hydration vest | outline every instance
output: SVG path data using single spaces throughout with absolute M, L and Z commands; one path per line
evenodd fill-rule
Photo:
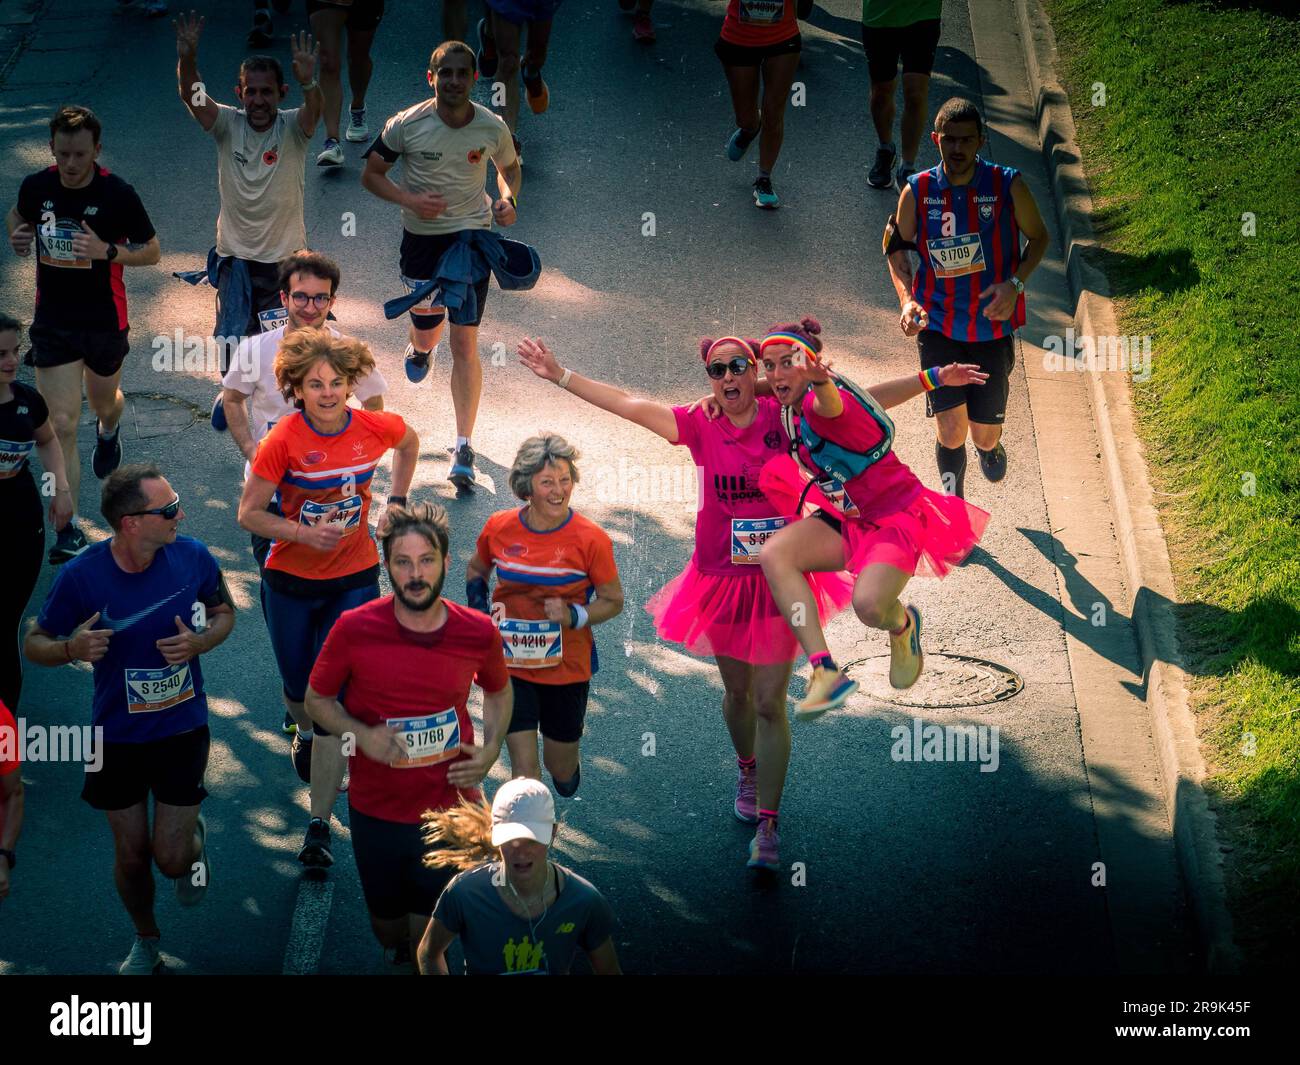
M 799 464 L 813 476 L 815 482 L 831 476 L 844 484 L 857 477 L 891 451 L 894 434 L 894 424 L 885 411 L 871 395 L 843 376 L 833 373 L 832 379 L 836 385 L 856 401 L 881 430 L 882 440 L 866 453 L 851 450 L 818 434 L 806 420 L 796 415 L 792 407 L 782 407 L 783 423 L 791 441 L 790 450 Z M 804 460 L 798 446 L 799 442 L 804 445 L 814 465 L 810 466 Z

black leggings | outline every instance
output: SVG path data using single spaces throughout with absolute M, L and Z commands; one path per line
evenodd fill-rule
M 23 615 L 39 576 L 45 549 L 45 533 L 43 515 L 38 501 L 34 511 L 29 504 L 15 507 L 7 521 L 11 523 L 3 542 L 4 578 L 0 582 L 0 634 L 6 645 L 0 649 L 0 698 L 16 715 L 22 684 L 22 668 L 19 647 L 22 635 L 20 629 Z M 0 507 L 6 502 L 0 498 Z

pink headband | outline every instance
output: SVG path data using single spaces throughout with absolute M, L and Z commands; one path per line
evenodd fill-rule
M 751 343 L 745 339 L 733 336 L 726 336 L 713 341 L 703 355 L 703 360 L 707 363 L 718 348 L 722 345 L 732 343 L 743 349 L 745 356 L 751 364 L 756 364 Z

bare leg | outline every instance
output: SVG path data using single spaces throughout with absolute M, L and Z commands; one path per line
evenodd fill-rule
M 800 53 L 793 53 L 766 58 L 762 65 L 763 92 L 761 109 L 763 118 L 763 125 L 759 142 L 759 168 L 769 173 L 774 169 L 780 153 L 784 134 L 784 120 L 788 99 L 798 66 Z
M 755 749 L 757 758 L 758 802 L 760 809 L 778 810 L 790 759 L 791 738 L 787 707 L 788 689 L 793 666 L 793 662 L 754 667 L 754 681 L 753 690 L 757 724 Z
M 350 109 L 361 110 L 365 109 L 367 92 L 373 71 L 373 63 L 370 52 L 376 31 L 355 32 L 349 29 L 347 35 L 348 65 L 349 85 L 351 93 Z
M 81 473 L 81 463 L 77 446 L 77 429 L 82 407 L 82 384 L 85 364 L 79 360 L 72 363 L 46 368 L 37 368 L 35 373 L 37 388 L 48 405 L 51 423 L 62 450 L 74 507 L 79 510 L 79 489 Z
M 197 819 L 200 812 L 200 805 L 178 806 L 155 802 L 154 823 L 152 850 L 154 860 L 162 873 L 172 879 L 192 876 L 195 872 L 193 867 L 200 853 L 200 844 L 197 828 Z
M 915 162 L 925 128 L 927 118 L 929 75 L 906 73 L 903 76 L 903 87 L 904 105 L 901 126 L 901 159 Z
M 749 134 L 758 129 L 761 119 L 759 108 L 760 78 L 758 67 L 736 66 L 725 66 L 724 70 L 731 96 L 736 125 Z
M 893 566 L 878 563 L 866 566 L 856 579 L 853 594 L 853 607 L 860 621 L 867 627 L 889 631 L 901 629 L 907 621 L 904 605 L 900 602 L 900 597 L 910 579 L 911 575 Z
M 508 733 L 506 739 L 507 752 L 509 757 L 512 777 L 524 776 L 540 780 L 540 766 L 538 756 L 538 733 L 534 730 Z
M 342 754 L 342 741 L 338 736 L 317 734 L 312 742 L 311 763 L 310 810 L 312 818 L 319 818 L 329 823 L 346 767 L 346 760 Z
M 819 519 L 809 518 L 784 528 L 764 544 L 759 558 L 774 597 L 807 655 L 826 653 L 828 649 L 820 622 L 815 596 L 805 576 L 805 572 L 831 572 L 844 568 L 844 555 L 841 535 Z
M 324 101 L 322 116 L 324 121 L 326 137 L 338 140 L 342 100 L 341 75 L 343 30 L 348 14 L 340 9 L 315 11 L 310 18 L 312 32 L 320 46 L 318 77 Z
M 478 351 L 478 326 L 450 326 L 450 346 L 453 359 L 451 378 L 451 390 L 458 436 L 471 437 L 476 420 L 482 389 L 482 368 Z
M 512 133 L 516 131 L 520 101 L 520 42 L 522 27 L 490 11 L 491 28 L 499 59 L 496 81 L 503 83 L 505 90 L 505 104 L 502 116 Z
M 155 889 L 152 871 L 147 800 L 125 810 L 107 811 L 106 815 L 113 834 L 115 851 L 114 874 L 116 888 L 138 934 L 147 937 L 156 937 L 160 935 L 153 908 Z
M 748 759 L 755 756 L 755 743 L 756 723 L 753 687 L 753 665 L 733 658 L 718 656 L 716 661 L 724 686 L 722 712 L 735 752 L 739 758 Z
M 872 121 L 880 143 L 885 144 L 891 143 L 893 139 L 893 126 L 896 113 L 895 96 L 897 85 L 897 78 L 885 82 L 872 82 L 870 89 L 870 110 Z

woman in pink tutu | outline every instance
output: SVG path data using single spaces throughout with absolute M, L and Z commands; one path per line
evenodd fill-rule
M 898 690 L 913 686 L 923 669 L 921 614 L 915 606 L 902 604 L 901 596 L 913 574 L 942 577 L 969 554 L 982 535 L 990 515 L 962 499 L 928 490 L 892 451 L 893 424 L 884 410 L 942 385 L 983 384 L 988 377 L 974 365 L 955 363 L 862 389 L 832 372 L 821 358 L 820 324 L 806 317 L 800 323 L 773 327 L 759 345 L 767 380 L 783 408 L 784 423 L 795 448 L 767 464 L 760 480 L 765 494 L 785 514 L 798 514 L 810 503 L 822 520 L 796 522 L 770 538 L 761 551 L 761 565 L 775 597 L 814 669 L 806 697 L 797 705 L 796 716 L 805 720 L 840 706 L 859 686 L 839 670 L 830 655 L 803 573 L 846 570 L 855 576 L 852 605 L 864 626 L 888 631 L 891 651 L 890 682 Z
M 734 814 L 740 821 L 759 825 L 747 864 L 757 868 L 778 869 L 777 812 L 789 760 L 791 736 L 785 707 L 790 675 L 800 648 L 771 594 L 758 561 L 765 541 L 796 519 L 780 516 L 759 490 L 758 478 L 766 462 L 788 451 L 790 441 L 782 426 L 780 405 L 771 397 L 756 398 L 758 342 L 727 337 L 701 341 L 700 352 L 721 417 L 711 420 L 703 410 L 657 403 L 563 369 L 543 343 L 526 339 L 517 347 L 521 361 L 540 377 L 553 382 L 588 402 L 652 431 L 670 443 L 688 447 L 701 471 L 701 490 L 693 556 L 681 574 L 654 595 L 646 607 L 661 638 L 716 661 L 724 688 L 723 713 L 737 756 L 738 772 Z M 827 572 L 800 579 L 803 597 L 818 618 L 827 621 L 847 605 L 853 590 L 847 575 Z

